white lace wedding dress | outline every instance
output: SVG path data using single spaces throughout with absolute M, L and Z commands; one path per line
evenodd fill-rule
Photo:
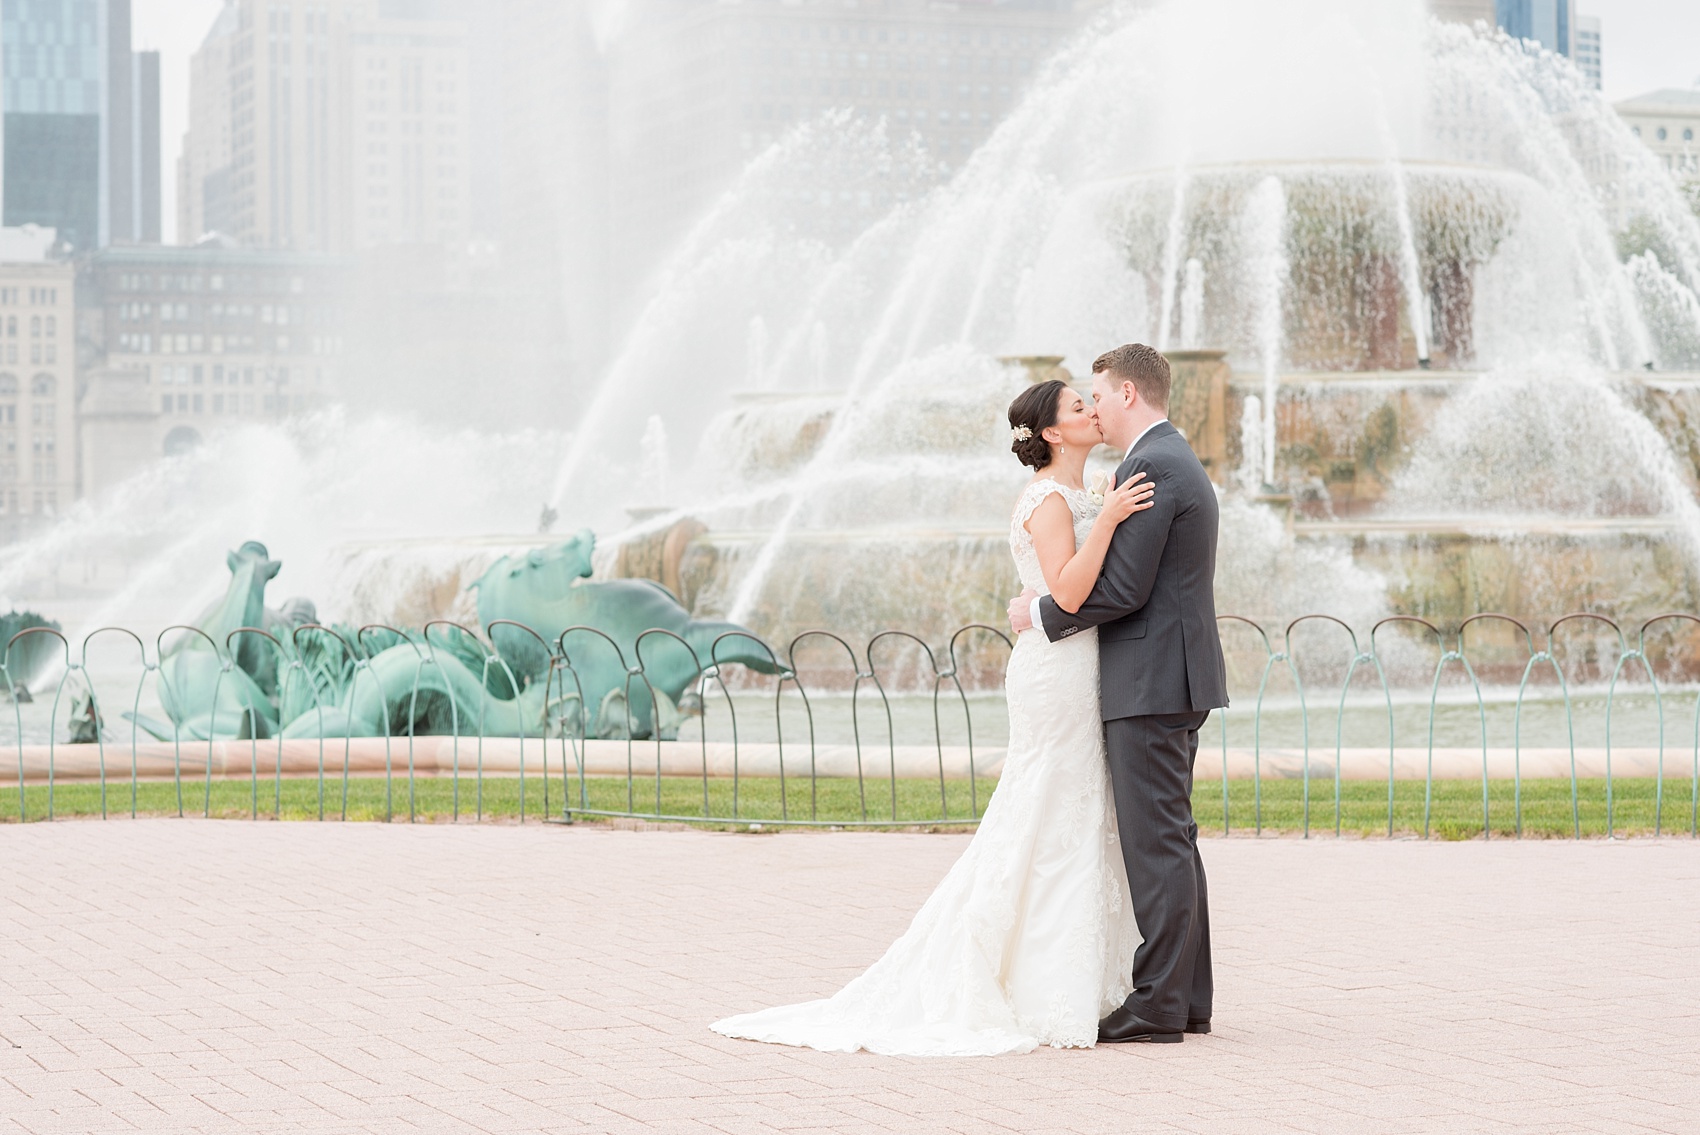
M 727 1036 L 835 1051 L 865 1050 L 890 1055 L 967 1056 L 1031 1051 L 1039 1045 L 1082 1047 L 1095 1044 L 1098 1020 L 1128 996 L 1133 954 L 1139 943 L 1114 821 L 1099 715 L 1097 635 L 1093 630 L 1051 644 L 1039 630 L 1021 634 L 1007 668 L 1009 747 L 999 783 L 971 843 L 899 938 L 876 963 L 831 998 L 730 1017 L 711 1026 Z M 1086 493 L 1047 479 L 1030 484 L 1016 503 L 1009 539 L 1022 584 L 1044 592 L 1045 582 L 1025 522 L 1048 494 L 1061 493 L 1074 515 L 1077 547 L 1097 514 Z

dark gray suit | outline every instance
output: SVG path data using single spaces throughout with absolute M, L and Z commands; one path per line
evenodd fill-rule
M 1052 642 L 1094 626 L 1099 628 L 1103 719 L 1118 826 L 1142 943 L 1135 957 L 1129 1009 L 1153 1024 L 1176 1029 L 1210 1017 L 1212 992 L 1206 883 L 1189 799 L 1199 731 L 1210 710 L 1228 705 L 1224 661 L 1216 625 L 1213 588 L 1219 517 L 1216 492 L 1188 443 L 1172 425 L 1163 421 L 1144 433 L 1117 471 L 1117 484 L 1143 470 L 1156 489 L 1152 507 L 1125 520 L 1114 534 L 1099 581 L 1077 614 L 1065 613 L 1048 595 L 1039 603 L 1043 629 Z

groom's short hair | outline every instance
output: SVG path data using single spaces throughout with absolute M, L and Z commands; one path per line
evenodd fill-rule
M 1171 386 L 1170 366 L 1165 357 L 1153 347 L 1137 343 L 1120 346 L 1099 356 L 1092 365 L 1092 374 L 1106 373 L 1116 379 L 1133 383 L 1141 399 L 1157 409 L 1167 411 Z

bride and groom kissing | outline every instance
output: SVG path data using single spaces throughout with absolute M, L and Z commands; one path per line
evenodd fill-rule
M 1199 730 L 1210 710 L 1227 705 L 1225 670 L 1212 599 L 1219 512 L 1214 488 L 1182 434 L 1167 419 L 1171 376 L 1167 360 L 1150 346 L 1130 343 L 1094 361 L 1090 403 L 1060 380 L 1030 386 L 1009 407 L 1012 451 L 1034 473 L 1015 504 L 1008 538 L 1024 592 L 1010 603 L 1010 621 L 1018 636 L 1006 672 L 1010 743 L 999 783 L 970 844 L 899 938 L 876 963 L 830 998 L 730 1017 L 711 1026 L 726 1036 L 837 1051 L 946 1056 L 988 1055 L 1109 1042 L 1176 1042 L 1209 1031 L 1213 993 L 1206 880 L 1190 805 Z M 1125 455 L 1105 492 L 1088 491 L 1083 479 L 1087 455 L 1101 443 Z

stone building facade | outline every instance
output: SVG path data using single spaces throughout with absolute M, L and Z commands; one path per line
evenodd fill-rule
M 272 421 L 320 407 L 333 389 L 344 342 L 340 300 L 343 262 L 324 255 L 235 249 L 212 243 L 194 248 L 152 247 L 110 248 L 86 258 L 81 264 L 78 338 L 85 368 L 80 414 L 81 485 L 85 493 L 101 492 L 156 459 L 191 449 L 214 431 L 241 423 Z
M 1680 182 L 1700 182 L 1700 88 L 1659 90 L 1616 103 L 1615 109 L 1637 137 L 1655 154 Z

